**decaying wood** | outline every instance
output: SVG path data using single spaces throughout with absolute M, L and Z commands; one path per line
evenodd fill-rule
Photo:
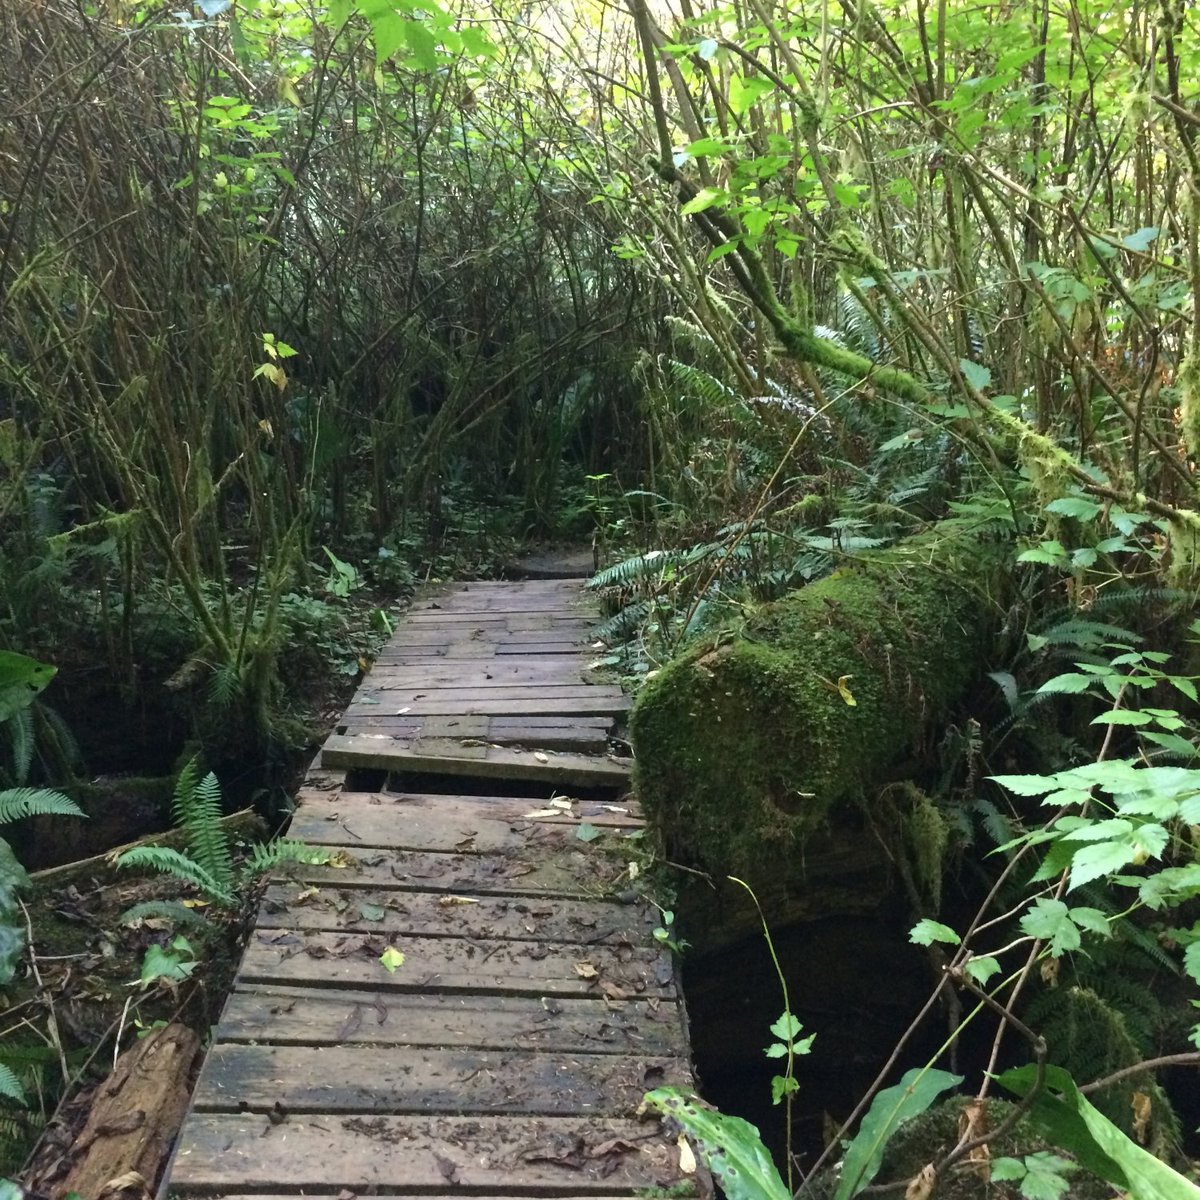
M 190 1073 L 199 1048 L 198 1036 L 186 1026 L 171 1024 L 138 1041 L 121 1055 L 111 1076 L 96 1089 L 86 1123 L 71 1152 L 71 1164 L 65 1177 L 54 1185 L 58 1195 L 76 1192 L 86 1200 L 94 1200 L 116 1190 L 113 1183 L 135 1171 L 151 1190 L 181 1124 L 188 1104 Z
M 126 851 L 147 846 L 158 846 L 181 850 L 187 848 L 187 831 L 177 828 L 160 833 L 148 835 L 133 842 L 110 849 L 101 854 L 32 873 L 31 878 L 35 887 L 58 887 L 84 876 L 107 878 L 116 877 L 120 871 L 113 860 Z M 267 834 L 267 826 L 262 817 L 252 809 L 247 808 L 222 818 L 221 826 L 228 838 L 260 839 Z

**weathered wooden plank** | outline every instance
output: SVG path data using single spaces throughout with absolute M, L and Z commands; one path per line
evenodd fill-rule
M 574 754 L 544 755 L 549 760 L 543 763 L 530 752 L 506 748 L 486 748 L 482 755 L 470 756 L 466 750 L 454 756 L 393 747 L 369 737 L 334 734 L 326 742 L 322 751 L 322 764 L 329 767 L 370 768 L 393 771 L 430 772 L 487 779 L 540 779 L 566 785 L 591 786 L 622 786 L 628 781 L 631 765 L 629 761 Z
M 372 702 L 365 698 L 351 705 L 346 711 L 348 717 L 360 712 L 413 716 L 440 715 L 596 715 L 621 716 L 631 708 L 631 698 L 609 687 L 568 689 L 538 688 L 524 689 L 521 695 L 489 695 L 481 699 L 481 692 L 465 697 L 442 698 L 443 694 L 435 691 L 412 694 L 388 694 L 387 702 Z M 572 691 L 574 696 L 563 697 L 545 694 L 561 690 Z
M 184 1127 L 172 1172 L 172 1191 L 351 1191 L 362 1193 L 379 1188 L 396 1193 L 440 1193 L 493 1188 L 513 1195 L 525 1189 L 612 1194 L 691 1181 L 679 1168 L 679 1150 L 672 1137 L 652 1124 L 613 1119 L 562 1117 L 341 1116 L 332 1114 L 288 1118 L 275 1125 L 263 1114 L 194 1114 Z
M 344 719 L 336 727 L 336 733 L 352 736 L 386 735 L 407 748 L 418 748 L 430 753 L 433 747 L 418 744 L 424 739 L 452 737 L 477 739 L 492 745 L 516 747 L 547 752 L 560 752 L 602 755 L 608 752 L 608 729 L 592 726 L 572 726 L 536 727 L 515 725 L 500 729 L 484 727 L 477 729 L 435 730 L 410 717 L 390 718 L 357 718 Z
M 386 693 L 377 693 L 373 687 L 365 687 L 352 702 L 347 711 L 362 708 L 373 708 L 429 699 L 450 702 L 460 701 L 469 703 L 480 695 L 477 689 L 469 685 L 443 685 L 435 687 L 413 687 L 404 693 L 393 687 Z M 537 695 L 544 695 L 549 699 L 569 701 L 580 699 L 623 699 L 628 703 L 629 697 L 613 684 L 577 681 L 569 684 L 535 684 Z M 530 697 L 529 685 L 510 683 L 489 690 L 486 696 L 488 700 L 524 700 Z
M 643 823 L 642 811 L 636 800 L 627 797 L 619 802 L 562 796 L 550 801 L 541 798 L 479 793 L 469 795 L 397 790 L 331 792 L 303 787 L 296 792 L 296 806 L 317 812 L 329 820 L 333 813 L 364 813 L 368 815 L 381 808 L 399 812 L 401 821 L 417 810 L 427 811 L 435 815 L 508 821 L 522 828 L 528 822 L 575 825 L 582 821 L 601 826 L 636 826 Z
M 687 1066 L 682 1060 L 634 1055 L 590 1055 L 465 1048 L 392 1048 L 384 1054 L 375 1046 L 293 1046 L 218 1044 L 211 1049 L 195 1089 L 194 1109 L 203 1112 L 266 1112 L 280 1106 L 289 1113 L 381 1112 L 396 1115 L 428 1113 L 633 1116 L 646 1091 L 657 1086 L 688 1086 L 691 1081 Z
M 372 691 L 395 690 L 407 687 L 453 686 L 460 687 L 500 687 L 526 683 L 554 686 L 579 686 L 585 683 L 586 667 L 581 659 L 572 657 L 566 661 L 550 660 L 543 663 L 534 659 L 513 661 L 487 660 L 476 662 L 465 660 L 440 660 L 408 666 L 383 666 L 370 672 L 368 686 Z
M 580 897 L 599 894 L 611 889 L 622 893 L 628 881 L 625 866 L 615 864 L 606 856 L 590 853 L 572 836 L 557 850 L 542 844 L 530 844 L 516 852 L 493 854 L 461 852 L 452 853 L 358 848 L 341 852 L 339 866 L 288 864 L 284 869 L 291 878 L 320 885 L 341 886 L 352 880 L 357 885 L 388 889 L 479 895 Z
M 555 1053 L 638 1054 L 678 1057 L 687 1055 L 687 1043 L 680 1009 L 674 1000 L 610 1000 L 459 994 L 383 994 L 376 992 L 247 984 L 231 993 L 215 1033 L 218 1042 L 257 1041 L 277 1044 L 472 1047 L 484 1049 L 532 1049 Z
M 268 888 L 257 916 L 257 928 L 289 928 L 432 936 L 550 941 L 583 945 L 622 943 L 637 944 L 647 942 L 659 921 L 656 911 L 645 904 L 624 906 L 602 901 L 549 900 L 401 892 L 349 886 L 316 888 L 302 884 L 274 884 Z
M 239 982 L 265 982 L 315 986 L 371 988 L 385 992 L 408 991 L 433 992 L 462 991 L 544 996 L 602 996 L 623 1000 L 643 996 L 674 997 L 674 970 L 669 952 L 658 946 L 581 946 L 556 943 L 528 943 L 502 940 L 405 937 L 282 930 L 258 930 L 250 937 L 238 975 Z M 380 959 L 390 947 L 404 956 L 401 964 L 389 971 Z
M 627 831 L 642 823 L 633 813 L 592 803 L 575 805 L 571 810 L 556 811 L 542 801 L 493 798 L 486 803 L 464 797 L 344 794 L 334 798 L 302 796 L 291 826 L 290 836 L 318 845 L 346 846 L 356 850 L 372 847 L 412 850 L 470 851 L 480 853 L 534 848 L 541 854 L 574 842 L 578 826 L 585 822 L 602 830 Z

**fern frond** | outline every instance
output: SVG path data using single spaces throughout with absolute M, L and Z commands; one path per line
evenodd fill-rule
M 167 847 L 135 847 L 118 856 L 115 863 L 120 867 L 141 867 L 159 871 L 195 887 L 207 897 L 219 903 L 231 906 L 237 902 L 231 888 L 224 886 L 206 870 L 186 855 Z
M 618 612 L 595 628 L 593 636 L 600 640 L 611 644 L 625 639 L 647 619 L 652 607 L 650 600 L 640 599 L 621 608 Z
M 228 712 L 234 707 L 242 692 L 242 678 L 236 666 L 226 662 L 213 671 L 208 684 L 208 699 L 210 704 L 220 712 Z
M 294 862 L 310 865 L 325 865 L 332 859 L 332 852 L 326 848 L 312 846 L 294 839 L 277 838 L 267 843 L 256 843 L 251 846 L 249 857 L 244 866 L 246 877 L 253 878 L 262 874 L 285 862 Z
M 12 714 L 5 725 L 10 739 L 13 767 L 13 780 L 18 784 L 24 784 L 28 779 L 34 753 L 33 712 L 32 707 L 25 707 Z
M 18 1077 L 14 1071 L 4 1063 L 0 1062 L 0 1096 L 22 1105 L 27 1103 L 25 1092 Z
M 73 800 L 59 792 L 44 788 L 22 787 L 0 790 L 0 823 L 6 823 L 26 817 L 40 815 L 67 815 L 83 817 L 87 816 Z
M 140 919 L 167 918 L 178 924 L 196 927 L 207 927 L 211 924 L 202 913 L 178 902 L 166 900 L 150 900 L 133 905 L 122 913 L 121 920 L 126 925 Z
M 651 550 L 623 561 L 598 572 L 589 579 L 586 586 L 590 589 L 597 590 L 610 587 L 624 587 L 636 581 L 644 580 L 658 574 L 667 567 L 677 562 L 680 556 L 677 551 Z
M 222 808 L 220 787 L 216 775 L 210 772 L 197 785 L 184 823 L 189 835 L 189 851 L 198 864 L 226 888 L 232 887 L 234 873 L 228 840 L 221 824 Z

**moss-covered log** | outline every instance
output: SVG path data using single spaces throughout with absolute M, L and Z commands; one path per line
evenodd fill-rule
M 798 852 L 806 835 L 826 824 L 836 809 L 866 800 L 890 777 L 981 672 L 999 607 L 992 592 L 996 565 L 1007 548 L 982 542 L 953 521 L 872 556 L 757 611 L 738 634 L 713 637 L 666 667 L 644 687 L 631 717 L 638 793 L 676 855 L 718 876 L 733 872 L 757 883 L 778 883 L 800 859 Z

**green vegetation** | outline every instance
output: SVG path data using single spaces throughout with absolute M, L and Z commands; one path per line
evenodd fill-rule
M 846 1145 L 839 1200 L 889 1164 L 881 1143 L 904 1133 L 886 1107 L 902 1075 L 930 1105 L 950 1074 L 989 1103 L 994 1069 L 1015 1055 L 1013 1122 L 1037 1136 L 994 1156 L 989 1187 L 1035 1200 L 1076 1190 L 1087 1172 L 1137 1196 L 1181 1186 L 1133 1143 L 1185 1171 L 1194 1131 L 1160 1060 L 1196 1065 L 1192 1010 L 1200 977 L 1195 593 L 1200 586 L 1200 17 L 1184 4 L 813 0 L 610 7 L 587 0 L 379 6 L 347 0 L 206 0 L 174 10 L 137 1 L 11 0 L 0 13 L 0 813 L 34 839 L 91 794 L 80 782 L 102 772 L 172 775 L 195 754 L 261 807 L 394 621 L 388 609 L 426 578 L 496 571 L 524 539 L 592 541 L 602 568 L 591 583 L 609 609 L 596 657 L 640 690 L 632 724 L 641 793 L 681 867 L 753 880 L 769 916 L 776 896 L 806 886 L 790 860 L 835 826 L 886 845 L 905 917 L 938 979 L 936 998 L 843 1124 L 802 1186 L 817 1188 Z M 188 851 L 135 850 L 124 861 L 185 883 L 224 913 L 237 913 L 252 875 L 296 850 L 270 842 L 238 867 L 219 831 L 221 790 L 191 762 L 173 796 Z M 25 982 L 24 870 L 0 841 L 0 987 Z M 173 927 L 198 911 L 157 895 L 132 918 L 171 924 L 142 980 L 185 981 L 204 949 Z M 749 1137 L 744 1127 L 673 1099 L 663 1104 L 711 1147 Z M 778 1023 L 789 1112 L 804 1087 L 793 1012 Z M 925 1199 L 966 1151 L 951 1145 L 916 1165 L 912 1194 Z M 952 1012 L 938 1057 L 906 1057 L 939 1003 Z M 659 940 L 684 947 L 688 916 L 682 902 L 664 911 Z M 68 1075 L 67 1049 L 47 1024 L 38 1051 Z M 15 1066 L 2 1068 L 0 1100 L 29 1092 Z

